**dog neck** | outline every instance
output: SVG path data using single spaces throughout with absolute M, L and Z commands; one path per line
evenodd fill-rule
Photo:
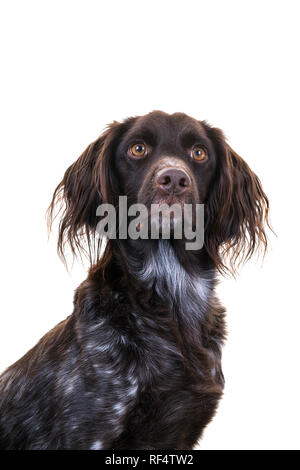
M 123 257 L 126 252 L 127 263 L 129 270 L 139 285 L 146 290 L 156 294 L 160 298 L 163 303 L 167 303 L 172 310 L 181 313 L 188 309 L 190 318 L 199 318 L 199 314 L 204 315 L 207 310 L 207 306 L 211 297 L 215 282 L 215 271 L 211 265 L 207 262 L 205 255 L 196 254 L 183 250 L 182 244 L 175 244 L 167 240 L 158 240 L 148 243 L 132 243 L 124 249 L 122 246 Z

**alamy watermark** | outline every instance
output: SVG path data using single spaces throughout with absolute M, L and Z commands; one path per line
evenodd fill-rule
M 175 203 L 171 205 L 165 204 L 151 204 L 150 210 L 143 204 L 139 203 L 133 204 L 128 207 L 127 200 L 127 196 L 119 196 L 118 212 L 113 204 L 104 203 L 98 206 L 96 213 L 101 219 L 97 225 L 96 231 L 99 236 L 106 236 L 111 239 L 126 239 L 130 238 L 134 240 L 139 239 L 182 239 L 186 240 L 185 245 L 186 250 L 198 250 L 202 248 L 204 243 L 204 204 L 185 204 Z

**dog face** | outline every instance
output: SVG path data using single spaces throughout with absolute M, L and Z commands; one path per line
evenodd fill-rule
M 205 208 L 205 239 L 204 248 L 217 268 L 221 270 L 224 268 L 223 256 L 229 253 L 232 272 L 238 257 L 249 258 L 261 243 L 265 248 L 267 243 L 264 227 L 268 214 L 268 200 L 262 189 L 260 181 L 241 157 L 229 147 L 221 130 L 210 126 L 204 121 L 200 122 L 182 113 L 168 114 L 159 111 L 155 111 L 144 116 L 129 118 L 120 123 L 114 121 L 100 137 L 87 148 L 75 163 L 68 168 L 61 182 L 56 189 L 49 210 L 50 222 L 57 202 L 64 203 L 64 210 L 60 224 L 58 247 L 60 254 L 64 255 L 64 247 L 67 242 L 74 253 L 83 249 L 82 241 L 83 235 L 90 249 L 95 237 L 97 222 L 96 209 L 103 201 L 118 206 L 118 197 L 125 194 L 128 198 L 128 204 L 142 203 L 148 207 L 152 204 L 168 204 L 203 203 Z
M 210 183 L 213 177 L 216 167 L 216 155 L 211 141 L 208 137 L 203 126 L 197 121 L 181 113 L 177 113 L 171 116 L 161 112 L 154 112 L 136 119 L 122 137 L 113 157 L 113 163 L 120 186 L 118 192 L 128 196 L 132 202 L 143 203 L 148 207 L 152 204 L 201 203 L 205 201 Z

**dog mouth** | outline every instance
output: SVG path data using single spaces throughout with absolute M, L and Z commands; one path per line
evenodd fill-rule
M 145 199 L 143 203 L 147 208 L 147 217 L 145 218 L 137 224 L 137 230 L 138 232 L 142 231 L 143 226 L 147 226 L 148 233 L 153 233 L 157 234 L 152 238 L 177 238 L 184 239 L 184 226 L 187 222 L 190 226 L 194 226 L 194 218 L 196 202 L 192 195 L 193 194 L 186 194 L 185 197 L 179 197 L 173 194 L 166 195 L 156 194 L 145 203 Z M 186 210 L 188 206 L 190 210 Z

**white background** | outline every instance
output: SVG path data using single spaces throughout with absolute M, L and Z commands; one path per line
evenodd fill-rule
M 204 449 L 279 449 L 300 448 L 299 425 L 300 380 L 299 375 L 299 209 L 299 18 L 297 1 L 170 1 L 166 0 L 138 1 L 10 1 L 1 1 L 0 21 L 1 67 L 1 200 L 1 301 L 0 324 L 0 371 L 19 358 L 50 328 L 71 313 L 73 291 L 86 276 L 86 269 L 77 263 L 69 275 L 56 255 L 55 236 L 48 242 L 44 215 L 54 189 L 66 169 L 109 122 L 159 109 L 169 112 L 181 111 L 199 119 L 205 119 L 224 130 L 232 146 L 260 177 L 271 204 L 271 220 L 278 237 L 271 236 L 271 249 L 263 264 L 255 260 L 245 266 L 237 280 L 222 280 L 218 293 L 227 310 L 228 336 L 223 363 L 226 385 L 225 394 L 215 418 L 206 431 L 200 447 Z

